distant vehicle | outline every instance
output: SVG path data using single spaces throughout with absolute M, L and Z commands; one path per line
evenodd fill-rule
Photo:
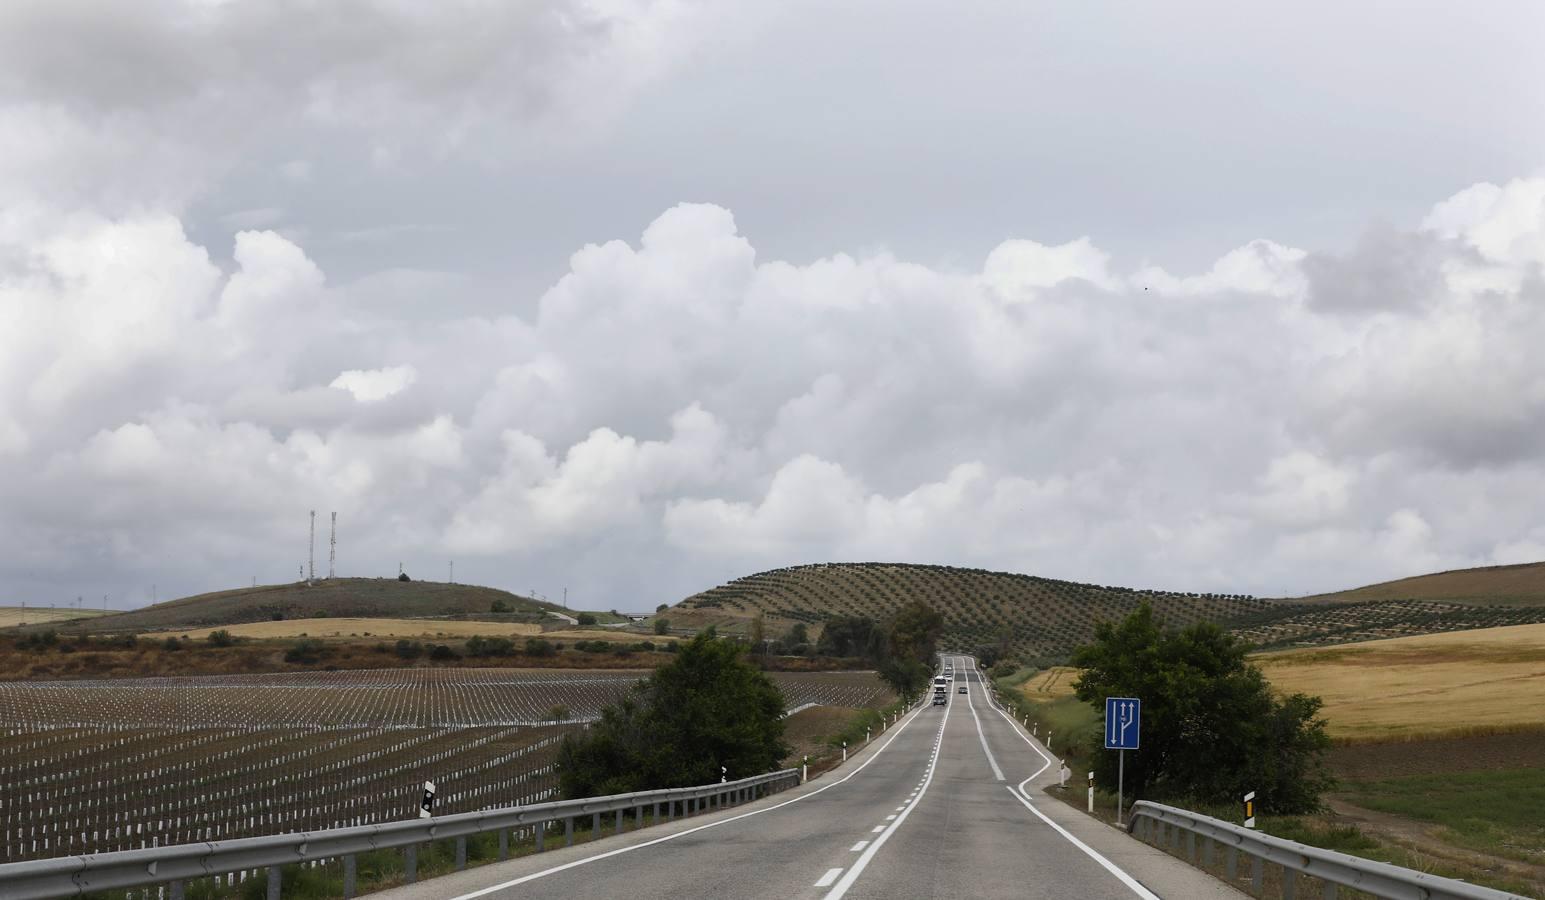
M 967 686 L 963 684 L 958 687 L 958 693 L 963 694 L 967 693 Z
M 932 705 L 936 706 L 941 705 L 946 705 L 947 701 L 947 694 L 941 690 L 934 693 Z

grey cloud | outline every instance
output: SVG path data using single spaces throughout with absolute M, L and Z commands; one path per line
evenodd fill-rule
M 1445 255 L 1438 238 L 1428 233 L 1401 231 L 1387 224 L 1377 224 L 1364 233 L 1355 249 L 1348 254 L 1312 253 L 1302 262 L 1309 287 L 1308 303 L 1324 311 L 1357 313 L 1413 311 L 1438 299 L 1444 287 L 1440 265 Z

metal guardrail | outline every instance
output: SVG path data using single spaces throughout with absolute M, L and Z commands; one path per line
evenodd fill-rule
M 510 829 L 528 829 L 534 832 L 537 852 L 545 849 L 547 824 L 563 821 L 565 845 L 572 845 L 576 817 L 592 816 L 592 836 L 600 833 L 602 815 L 615 814 L 616 834 L 624 830 L 624 812 L 634 811 L 635 827 L 644 827 L 645 809 L 652 806 L 654 824 L 684 815 L 746 802 L 800 783 L 800 771 L 789 769 L 734 781 L 698 787 L 637 792 L 370 825 L 29 861 L 0 865 L 0 897 L 17 900 L 75 897 L 96 891 L 168 885 L 169 900 L 181 900 L 185 881 L 266 868 L 268 900 L 280 900 L 282 865 L 342 859 L 346 899 L 355 893 L 355 854 L 390 848 L 407 848 L 406 880 L 416 881 L 416 849 L 419 844 L 455 838 L 458 868 L 466 865 L 466 837 L 496 831 L 500 838 L 500 859 L 507 858 Z
M 1205 868 L 1214 865 L 1214 850 L 1220 846 L 1226 851 L 1225 869 L 1230 880 L 1237 878 L 1240 853 L 1250 857 L 1252 885 L 1256 895 L 1263 890 L 1265 864 L 1275 864 L 1283 868 L 1283 900 L 1295 900 L 1299 873 L 1321 880 L 1325 900 L 1336 900 L 1338 885 L 1391 900 L 1526 900 L 1517 895 L 1278 838 L 1194 812 L 1141 800 L 1131 808 L 1128 831 L 1163 848 L 1179 850 L 1182 832 L 1185 836 L 1185 855 L 1193 864 L 1198 862 L 1197 837 L 1203 838 L 1201 863 Z

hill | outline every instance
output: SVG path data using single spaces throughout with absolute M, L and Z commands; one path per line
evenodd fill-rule
M 489 587 L 431 582 L 400 582 L 393 579 L 340 578 L 320 581 L 310 586 L 303 583 L 259 586 L 202 594 L 169 601 L 131 611 L 100 616 L 71 623 L 71 630 L 94 632 L 138 632 L 177 629 L 195 629 L 256 622 L 323 617 L 380 618 L 412 618 L 435 617 L 472 618 L 500 622 L 534 622 L 552 618 L 546 613 L 560 607 Z M 509 609 L 506 613 L 491 613 L 496 600 Z
M 1545 606 L 1545 562 L 1452 570 L 1400 579 L 1342 591 L 1299 598 L 1289 602 L 1309 604 L 1332 604 L 1397 600 L 1416 600 L 1479 606 Z
M 944 646 L 962 650 L 997 644 L 1025 659 L 1061 659 L 1074 647 L 1089 640 L 1098 621 L 1120 619 L 1147 599 L 1163 621 L 1176 627 L 1202 620 L 1226 622 L 1271 610 L 1273 602 L 1243 595 L 1195 594 L 1084 584 L 1019 574 L 941 566 L 880 563 L 833 563 L 790 567 L 747 576 L 689 597 L 662 615 L 676 628 L 716 627 L 743 632 L 757 615 L 764 617 L 767 637 L 780 636 L 795 623 L 805 623 L 815 635 L 824 621 L 837 616 L 864 616 L 883 621 L 910 600 L 923 600 L 941 612 L 945 619 Z

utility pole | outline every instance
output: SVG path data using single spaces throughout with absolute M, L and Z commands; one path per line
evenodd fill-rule
M 563 604 L 564 608 L 568 608 L 567 599 L 567 590 L 566 585 L 563 589 Z
M 454 560 L 449 561 L 449 566 L 448 583 L 454 584 Z

